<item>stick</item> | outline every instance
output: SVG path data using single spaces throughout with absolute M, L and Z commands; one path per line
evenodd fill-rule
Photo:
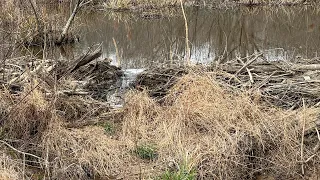
M 245 69 L 247 70 L 250 80 L 250 81 L 253 85 L 254 82 L 253 77 L 251 71 L 247 68 Z
M 84 2 L 84 0 L 80 1 L 81 0 L 78 0 L 74 8 L 72 13 L 63 29 L 63 30 L 59 38 L 56 42 L 57 45 L 61 45 L 63 41 L 65 38 L 66 34 L 67 34 L 70 27 L 74 19 L 76 14 L 81 7 L 87 4 L 92 1 Z
M 102 54 L 102 44 L 100 44 L 98 48 L 95 51 L 80 58 L 76 64 L 77 65 L 74 65 L 70 72 L 72 73 L 73 72 L 83 66 L 89 63 L 95 59 L 101 56 Z
M 308 65 L 300 64 L 295 64 L 292 66 L 292 70 L 297 71 L 305 71 L 312 70 L 310 71 L 316 70 L 320 70 L 320 64 L 306 64 Z
M 243 70 L 253 63 L 253 62 L 257 60 L 258 58 L 259 57 L 263 54 L 261 53 L 258 54 L 249 61 L 241 68 L 235 73 L 235 76 L 241 72 Z
M 252 74 L 250 70 L 248 70 L 250 69 L 246 67 L 246 70 L 249 76 L 250 81 L 253 85 L 254 82 Z M 240 59 L 242 58 L 236 57 L 241 63 L 241 64 L 245 66 L 245 63 Z
M 317 133 L 318 140 L 319 140 L 317 144 L 313 149 L 314 153 L 315 153 L 319 150 L 320 146 L 320 134 L 316 125 L 315 129 Z

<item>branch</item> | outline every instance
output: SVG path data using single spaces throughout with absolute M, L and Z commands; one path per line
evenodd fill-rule
M 1 144 L 2 143 L 13 150 L 21 154 L 30 156 L 36 158 L 45 162 L 46 162 L 46 160 L 40 157 L 33 154 L 32 154 L 25 152 L 19 150 L 15 148 L 6 142 L 2 140 L 0 140 Z
M 102 55 L 102 44 L 100 44 L 98 48 L 93 52 L 89 54 L 87 54 L 79 58 L 76 62 L 76 63 L 70 71 L 71 73 L 83 66 L 89 63 L 95 59 L 96 59 Z

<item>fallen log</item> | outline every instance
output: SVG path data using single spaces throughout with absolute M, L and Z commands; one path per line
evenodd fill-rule
M 320 64 L 294 64 L 291 69 L 294 71 L 311 71 L 320 70 Z

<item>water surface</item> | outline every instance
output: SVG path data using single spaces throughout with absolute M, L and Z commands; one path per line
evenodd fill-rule
M 187 13 L 189 33 L 189 41 L 191 49 L 191 60 L 196 63 L 208 63 L 220 59 L 224 61 L 239 56 L 244 57 L 258 51 L 263 52 L 268 60 L 291 60 L 297 57 L 302 58 L 312 58 L 317 57 L 320 45 L 320 17 L 318 12 L 312 8 L 308 7 L 296 7 L 294 8 L 283 8 L 275 10 L 265 9 L 260 8 L 256 9 L 241 8 L 230 10 L 208 10 L 196 8 L 188 9 Z M 140 68 L 144 68 L 156 65 L 160 63 L 170 63 L 177 60 L 183 60 L 186 58 L 185 47 L 185 28 L 184 21 L 182 16 L 171 16 L 162 11 L 162 17 L 158 16 L 154 19 L 139 15 L 127 13 L 114 13 L 106 11 L 106 12 L 93 13 L 85 16 L 82 21 L 82 25 L 78 28 L 82 37 L 80 43 L 75 45 L 74 53 L 77 54 L 87 50 L 88 46 L 102 42 L 103 44 L 103 56 L 111 58 L 114 64 L 121 65 L 124 69 Z M 176 9 L 176 13 L 181 12 Z

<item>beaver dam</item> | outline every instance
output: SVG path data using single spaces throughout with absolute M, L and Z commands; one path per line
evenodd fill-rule
M 132 1 L 130 6 L 121 6 L 113 1 L 102 2 L 98 1 L 29 1 L 25 3 L 7 0 L 0 3 L 1 20 L 0 27 L 0 58 L 2 62 L 0 72 L 0 180 L 41 179 L 150 179 L 161 180 L 229 179 L 318 179 L 320 175 L 320 60 L 318 54 L 320 43 L 320 18 L 317 6 L 308 1 L 288 3 L 293 6 L 273 6 L 253 7 L 252 3 L 239 6 L 242 1 L 221 3 L 213 9 L 202 1 L 196 1 L 202 5 L 188 1 L 182 9 L 179 4 L 172 3 L 161 8 L 151 1 L 144 5 L 139 1 Z

